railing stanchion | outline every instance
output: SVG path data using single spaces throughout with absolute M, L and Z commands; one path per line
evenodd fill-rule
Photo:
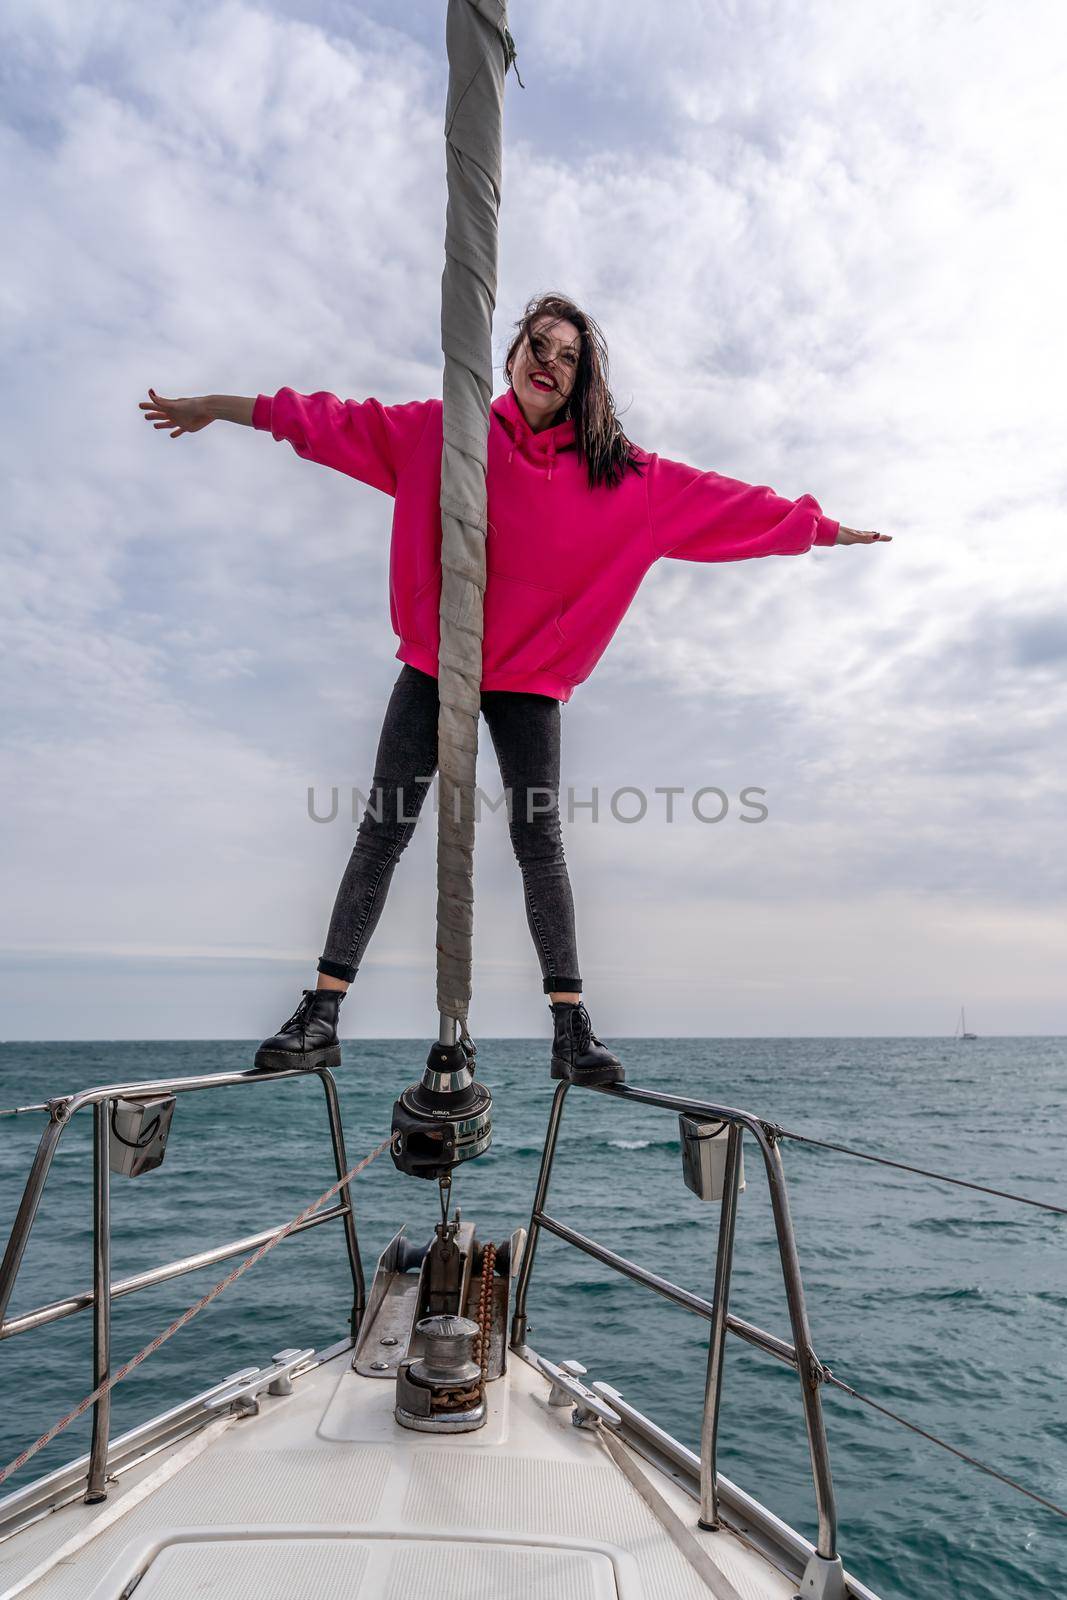
M 837 1526 L 835 1497 L 830 1466 L 828 1444 L 820 1397 L 820 1371 L 813 1348 L 783 1166 L 777 1140 L 761 1130 L 760 1142 L 765 1163 L 801 1390 L 818 1517 L 817 1553 L 823 1560 L 834 1561 L 837 1557 Z
M 737 1124 L 731 1124 L 728 1131 L 725 1171 L 716 1254 L 712 1320 L 710 1333 L 701 1438 L 700 1467 L 700 1527 L 713 1531 L 719 1529 L 717 1477 L 717 1438 L 727 1327 L 730 1282 L 737 1212 L 742 1130 Z
M 777 1129 L 746 1112 L 694 1098 L 658 1093 L 622 1083 L 599 1086 L 593 1092 L 633 1104 L 648 1105 L 691 1116 L 714 1117 L 730 1124 L 728 1163 L 740 1160 L 740 1138 L 746 1130 L 758 1144 L 765 1165 L 784 1286 L 793 1337 L 793 1352 L 799 1377 L 818 1518 L 818 1543 L 811 1563 L 821 1564 L 822 1582 L 827 1564 L 841 1568 L 836 1548 L 837 1530 L 836 1506 L 820 1392 L 824 1374 L 812 1345 Z M 701 1521 L 711 1528 L 717 1525 L 715 1452 L 722 1376 L 722 1345 L 732 1322 L 727 1311 L 730 1263 L 736 1212 L 738 1171 L 728 1171 L 731 1200 L 724 1198 L 716 1263 L 716 1297 L 710 1308 L 712 1325 L 701 1443 Z M 530 1247 L 524 1263 L 512 1332 L 513 1347 L 524 1343 L 526 1330 L 525 1302 L 532 1261 L 532 1248 L 542 1227 L 550 1229 L 593 1255 L 675 1300 L 682 1298 L 673 1286 L 626 1263 L 543 1213 L 558 1128 L 561 1097 L 557 1094 L 548 1128 L 531 1225 Z M 756 1342 L 789 1359 L 785 1342 L 757 1338 Z
M 366 1289 L 350 1185 L 345 1184 L 339 1193 L 346 1210 L 343 1221 L 353 1286 L 353 1301 L 350 1322 L 353 1341 L 357 1338 L 366 1308 Z M 330 1068 L 321 1068 L 318 1073 L 325 1093 L 336 1172 L 338 1179 L 349 1170 L 339 1106 L 336 1081 Z
M 0 1327 L 5 1322 L 12 1291 L 38 1210 L 53 1157 L 66 1125 L 66 1120 L 53 1111 L 39 1141 L 0 1267 Z
M 237 1086 L 257 1087 L 304 1074 L 294 1068 L 275 1074 L 243 1070 L 101 1085 L 48 1101 L 49 1119 L 38 1144 L 0 1265 L 0 1341 L 83 1310 L 93 1309 L 93 1391 L 111 1376 L 111 1300 L 191 1272 L 252 1246 L 264 1245 L 276 1229 L 134 1274 L 113 1285 L 111 1277 L 110 1136 L 113 1105 L 120 1098 L 140 1099 Z M 79 1110 L 92 1106 L 94 1125 L 93 1154 L 94 1205 L 92 1289 L 15 1316 L 8 1314 L 9 1303 L 60 1140 Z M 338 1205 L 301 1223 L 295 1234 L 340 1217 L 344 1222 L 353 1289 L 351 1320 L 354 1338 L 365 1310 L 365 1288 L 351 1188 L 345 1184 Z M 85 1499 L 86 1503 L 106 1500 L 111 1405 L 110 1390 L 94 1402 Z M 324 1085 L 337 1178 L 342 1178 L 348 1165 L 334 1074 L 325 1069 L 317 1072 Z
M 546 1201 L 567 1087 L 567 1082 L 561 1082 L 555 1091 L 541 1161 L 528 1234 L 516 1286 L 515 1307 L 511 1325 L 510 1344 L 515 1349 L 525 1344 L 527 1328 L 526 1307 L 527 1293 L 537 1244 L 541 1230 L 540 1217 Z
M 93 1318 L 93 1347 L 94 1389 L 106 1381 L 110 1374 L 111 1293 L 110 1252 L 110 1171 L 109 1130 L 112 1101 L 105 1099 L 94 1104 L 94 1140 L 93 1151 L 94 1185 L 93 1277 L 94 1287 Z M 111 1402 L 111 1394 L 109 1390 L 94 1401 L 90 1454 L 85 1501 L 91 1504 L 107 1499 L 106 1483 Z

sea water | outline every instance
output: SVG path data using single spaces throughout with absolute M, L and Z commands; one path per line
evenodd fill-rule
M 849 1385 L 1063 1505 L 1067 1500 L 1067 1417 L 1064 1409 L 1067 1218 L 787 1140 L 782 1148 L 816 1354 Z M 1067 1039 L 612 1039 L 634 1084 L 744 1108 L 789 1129 L 1063 1205 Z M 1067 1595 L 1067 1523 L 839 1391 L 822 1388 L 845 1564 L 887 1600 L 997 1600 Z M 179 1097 L 164 1166 L 136 1179 L 112 1179 L 114 1278 L 289 1220 L 334 1180 L 323 1093 L 314 1076 Z M 684 1188 L 676 1117 L 578 1090 L 569 1094 L 550 1195 L 551 1213 L 675 1282 L 710 1297 L 718 1210 Z M 697 1446 L 709 1325 L 546 1235 L 539 1248 L 529 1299 L 530 1345 L 555 1361 L 573 1357 L 689 1445 Z M 340 1226 L 335 1222 L 286 1240 L 113 1391 L 113 1433 L 286 1346 L 325 1346 L 347 1335 L 352 1285 Z M 736 1340 L 728 1341 L 721 1423 L 721 1470 L 812 1538 L 814 1505 L 797 1377 L 788 1367 Z M 493 1149 L 456 1175 L 455 1198 L 482 1238 L 501 1240 L 528 1218 L 550 1099 L 546 1040 L 479 1040 L 478 1069 L 495 1094 Z M 0 1047 L 0 1105 L 23 1104 L 101 1083 L 246 1068 L 254 1042 L 9 1043 Z M 4 1464 L 91 1390 L 91 1315 L 86 1312 L 0 1344 L 0 1464 Z M 63 1137 L 15 1292 L 14 1313 L 91 1286 L 91 1113 L 81 1112 Z M 429 1041 L 347 1040 L 339 1079 L 350 1165 L 385 1135 L 395 1092 L 420 1074 Z M 748 1141 L 730 1307 L 736 1315 L 790 1337 L 760 1152 Z M 429 1238 L 438 1207 L 436 1186 L 399 1176 L 385 1155 L 355 1181 L 359 1234 L 367 1271 L 402 1221 L 416 1241 Z M 236 1263 L 231 1260 L 114 1303 L 113 1366 L 125 1361 Z M 9 1227 L 44 1117 L 0 1120 L 0 1219 Z M 88 1418 L 82 1418 L 3 1487 L 17 1487 L 88 1448 Z

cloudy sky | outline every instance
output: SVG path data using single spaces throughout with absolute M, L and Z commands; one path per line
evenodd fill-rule
M 516 0 L 510 11 L 524 88 L 509 74 L 495 362 L 528 295 L 555 286 L 584 302 L 605 330 L 626 431 L 647 449 L 818 501 L 843 522 L 893 533 L 893 544 L 715 566 L 664 559 L 651 571 L 601 664 L 563 711 L 564 784 L 602 807 L 565 825 L 588 1007 L 601 1036 L 951 1033 L 961 1001 L 981 1033 L 1067 1032 L 1063 749 L 1067 741 L 1062 298 L 1067 25 L 1058 2 L 675 0 L 664 14 L 641 0 Z M 263 1036 L 283 1021 L 312 975 L 354 830 L 343 796 L 369 784 L 381 717 L 398 668 L 388 614 L 389 499 L 226 422 L 177 440 L 146 425 L 137 403 L 147 395 L 325 390 L 389 403 L 440 394 L 439 303 L 445 197 L 443 0 L 298 3 L 15 0 L 3 10 L 4 384 L 2 388 L 5 829 L 0 1038 Z M 434 818 L 426 810 L 343 1015 L 347 1035 L 431 1035 L 434 1029 Z M 548 1015 L 503 816 L 479 828 L 474 1034 L 548 1035 Z M 721 787 L 732 803 L 721 823 L 667 817 L 654 786 Z M 610 795 L 628 785 L 651 795 L 641 822 L 613 818 Z M 310 787 L 343 792 L 337 822 L 308 819 Z M 744 787 L 765 789 L 766 822 L 741 822 Z M 494 794 L 500 783 L 484 722 L 480 780 Z

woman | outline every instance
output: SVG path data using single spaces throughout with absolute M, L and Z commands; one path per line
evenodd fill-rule
M 710 562 L 806 552 L 812 545 L 872 543 L 890 536 L 847 528 L 826 517 L 810 494 L 796 500 L 644 451 L 629 442 L 616 417 L 603 335 L 594 320 L 567 297 L 551 292 L 529 301 L 507 353 L 503 371 L 510 387 L 491 406 L 487 470 L 488 530 L 481 699 L 503 777 L 511 836 L 524 884 L 526 912 L 553 1020 L 551 1076 L 586 1085 L 617 1081 L 625 1076 L 619 1058 L 595 1036 L 583 1001 L 573 905 L 559 818 L 561 708 L 599 660 L 650 566 L 662 556 Z M 403 666 L 392 691 L 379 741 L 371 796 L 336 897 L 314 990 L 305 989 L 294 1015 L 256 1052 L 256 1066 L 266 1070 L 340 1064 L 337 1014 L 383 909 L 396 860 L 410 839 L 437 766 L 442 402 L 434 399 L 391 406 L 281 389 L 274 396 L 162 399 L 150 388 L 145 418 L 177 438 L 219 418 L 250 425 L 290 444 L 297 454 L 371 484 L 394 497 L 389 606 Z

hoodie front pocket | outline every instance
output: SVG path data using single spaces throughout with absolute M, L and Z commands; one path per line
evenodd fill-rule
M 488 571 L 484 603 L 483 670 L 520 673 L 536 670 L 548 664 L 565 646 L 567 641 L 559 625 L 563 596 L 559 590 Z

